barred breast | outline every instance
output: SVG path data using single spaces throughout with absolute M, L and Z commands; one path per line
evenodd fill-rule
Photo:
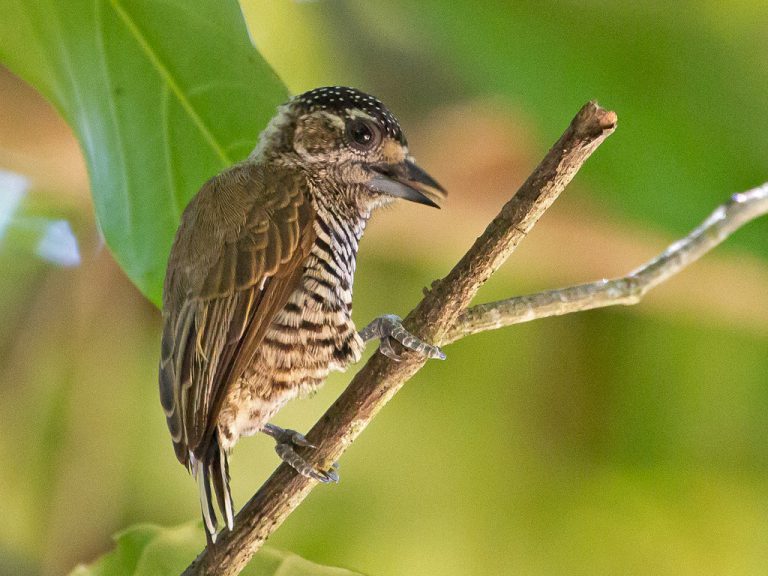
M 316 240 L 307 259 L 299 286 L 290 296 L 286 305 L 276 315 L 266 333 L 249 370 L 228 392 L 218 419 L 220 446 L 229 452 L 240 436 L 252 435 L 259 431 L 286 402 L 298 396 L 306 396 L 321 387 L 331 370 L 344 370 L 349 364 L 360 360 L 364 346 L 352 320 L 352 287 L 358 244 L 363 232 L 368 215 L 357 213 L 354 219 L 339 213 L 339 207 L 326 206 L 315 201 L 317 216 L 314 225 Z

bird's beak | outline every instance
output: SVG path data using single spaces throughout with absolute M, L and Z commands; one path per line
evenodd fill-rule
M 439 208 L 439 202 L 444 199 L 447 193 L 443 187 L 411 160 L 408 158 L 398 164 L 386 164 L 376 165 L 371 168 L 376 173 L 367 183 L 368 188 L 376 192 Z

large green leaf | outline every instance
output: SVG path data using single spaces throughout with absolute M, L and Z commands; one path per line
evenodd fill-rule
M 116 536 L 116 548 L 88 566 L 79 566 L 69 576 L 175 576 L 181 573 L 200 551 L 204 542 L 202 529 L 199 522 L 193 522 L 174 528 L 164 528 L 153 525 L 139 525 L 128 529 Z M 354 576 L 358 574 L 344 569 L 318 565 L 291 553 L 265 547 L 254 558 L 242 573 L 243 576 L 268 576 L 272 575 L 289 576 Z
M 64 3 L 57 0 L 3 0 L 0 22 L 0 61 L 35 87 L 55 105 L 74 130 L 86 155 L 98 222 L 114 255 L 129 276 L 154 303 L 159 303 L 166 260 L 182 209 L 203 182 L 221 169 L 247 155 L 277 105 L 287 98 L 287 90 L 251 44 L 236 0 L 70 0 Z

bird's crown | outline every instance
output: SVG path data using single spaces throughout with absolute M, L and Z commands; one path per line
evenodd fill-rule
M 374 119 L 387 135 L 404 145 L 406 141 L 398 121 L 385 105 L 379 99 L 353 88 L 339 86 L 317 88 L 294 97 L 293 104 L 304 113 L 310 113 L 320 110 L 326 111 L 347 119 L 356 117 L 362 113 Z

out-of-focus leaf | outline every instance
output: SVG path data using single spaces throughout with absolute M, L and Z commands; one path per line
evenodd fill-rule
M 204 181 L 228 165 L 245 157 L 254 145 L 258 134 L 274 112 L 275 106 L 287 98 L 287 90 L 251 44 L 237 1 L 171 0 L 73 0 L 68 2 L 7 0 L 0 23 L 0 61 L 46 96 L 74 129 L 84 151 L 88 165 L 97 217 L 107 243 L 126 273 L 153 302 L 159 303 L 167 255 L 182 209 Z
M 174 528 L 164 528 L 152 525 L 140 525 L 130 528 L 116 536 L 116 548 L 88 566 L 79 566 L 69 576 L 175 576 L 181 573 L 199 552 L 204 544 L 202 529 L 197 521 Z M 358 574 L 345 569 L 317 565 L 294 554 L 266 547 L 259 552 L 242 573 L 245 576 L 268 576 L 278 574 L 282 576 L 354 576 Z

